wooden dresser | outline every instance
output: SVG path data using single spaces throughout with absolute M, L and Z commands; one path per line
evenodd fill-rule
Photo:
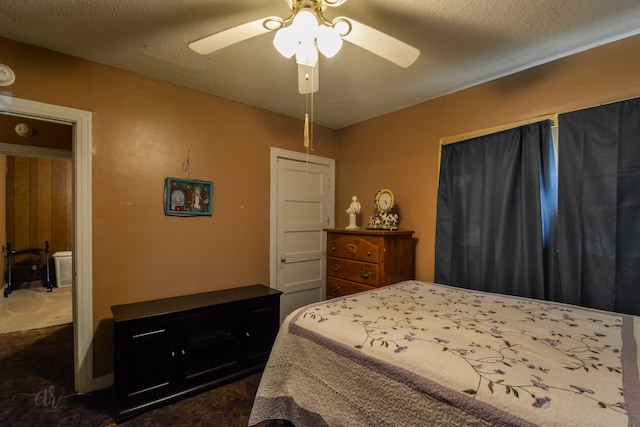
M 414 252 L 413 231 L 360 230 L 326 229 L 327 235 L 327 287 L 326 292 L 327 298 L 339 297 L 414 278 Z

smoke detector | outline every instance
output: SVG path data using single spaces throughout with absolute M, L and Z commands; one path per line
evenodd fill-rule
M 3 64 L 0 64 L 0 86 L 8 86 L 14 83 L 15 79 L 15 74 L 12 69 L 8 66 Z
M 29 137 L 33 134 L 33 130 L 32 126 L 26 123 L 20 123 L 15 126 L 15 130 L 18 135 L 22 137 Z

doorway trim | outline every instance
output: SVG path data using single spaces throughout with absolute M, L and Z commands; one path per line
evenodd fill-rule
M 277 288 L 277 272 L 279 260 L 277 253 L 277 241 L 278 243 L 277 228 L 278 202 L 277 203 L 278 190 L 277 186 L 278 178 L 278 159 L 286 159 L 298 161 L 315 163 L 328 166 L 331 181 L 328 214 L 327 228 L 331 228 L 334 226 L 335 210 L 335 161 L 334 159 L 272 147 L 271 146 L 270 169 L 271 173 L 270 180 L 270 258 L 269 262 L 270 280 L 270 287 Z
M 101 387 L 94 383 L 93 370 L 93 333 L 92 234 L 92 146 L 91 136 L 92 122 L 92 112 L 77 109 L 0 95 L 0 110 L 10 113 L 23 115 L 41 119 L 57 121 L 73 125 L 72 142 L 74 204 L 73 209 L 74 216 L 73 227 L 74 245 L 73 254 L 74 286 L 72 302 L 74 333 L 74 366 L 75 388 L 78 393 L 86 393 Z

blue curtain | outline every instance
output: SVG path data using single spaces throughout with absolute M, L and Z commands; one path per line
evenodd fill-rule
M 466 288 L 544 299 L 560 299 L 555 282 L 557 275 L 555 251 L 554 217 L 556 210 L 557 190 L 550 121 L 544 121 L 486 136 L 443 146 L 442 150 L 436 224 L 436 248 L 435 281 Z
M 631 314 L 640 314 L 640 98 L 559 115 L 559 165 L 558 256 L 563 300 L 570 303 Z

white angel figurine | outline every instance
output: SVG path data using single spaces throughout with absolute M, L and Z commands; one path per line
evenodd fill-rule
M 350 230 L 359 229 L 359 228 L 356 224 L 356 214 L 359 214 L 361 210 L 361 205 L 356 196 L 352 196 L 352 201 L 349 207 L 346 211 L 347 214 L 349 214 L 349 225 L 345 228 Z

